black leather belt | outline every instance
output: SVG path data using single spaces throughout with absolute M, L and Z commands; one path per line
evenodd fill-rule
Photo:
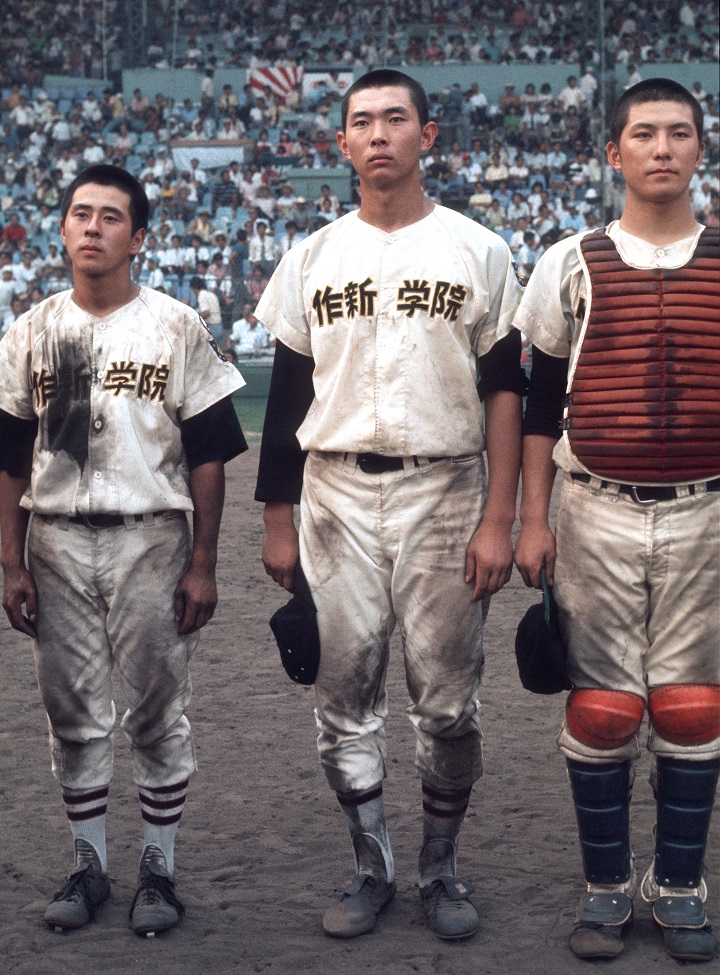
M 77 515 L 68 517 L 68 522 L 72 524 L 79 524 L 95 530 L 121 526 L 125 524 L 126 516 L 118 514 L 111 514 L 98 513 L 89 515 Z M 136 523 L 142 523 L 146 516 L 142 514 L 128 516 L 133 518 Z M 151 517 L 159 517 L 165 514 L 165 511 L 151 512 Z
M 671 485 L 644 485 L 640 486 L 619 484 L 617 493 L 629 495 L 639 504 L 650 504 L 662 501 L 674 500 L 684 495 L 678 492 L 682 490 L 679 486 Z M 720 477 L 703 483 L 707 492 L 715 492 L 720 491 Z M 579 473 L 571 473 L 572 479 L 584 483 L 590 483 L 592 479 L 591 475 Z M 599 486 L 601 490 L 606 489 L 617 482 L 601 480 Z M 685 485 L 690 496 L 694 496 L 696 484 Z
M 394 456 L 388 456 L 372 453 L 359 453 L 357 456 L 357 465 L 364 473 L 373 474 L 378 474 L 393 471 L 404 469 L 404 461 L 402 457 Z M 429 457 L 428 461 L 432 463 L 448 459 L 444 457 Z M 412 459 L 416 467 L 420 467 L 419 458 L 413 455 Z

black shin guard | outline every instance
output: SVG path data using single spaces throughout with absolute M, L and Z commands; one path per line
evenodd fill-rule
M 631 762 L 604 764 L 592 764 L 568 759 L 567 764 L 576 813 L 585 877 L 589 883 L 613 885 L 622 884 L 630 879 L 632 872 L 632 860 L 629 835 L 629 811 L 631 776 Z
M 659 756 L 657 760 L 657 818 L 655 864 L 655 880 L 658 886 L 678 888 L 697 888 L 701 882 L 705 850 L 720 767 L 720 759 L 695 762 Z

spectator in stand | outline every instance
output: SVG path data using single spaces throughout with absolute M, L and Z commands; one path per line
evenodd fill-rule
M 24 225 L 20 221 L 20 215 L 16 212 L 12 212 L 8 223 L 3 230 L 1 237 L 2 241 L 7 242 L 13 251 L 20 249 L 20 247 L 27 239 L 27 231 Z
M 197 216 L 190 224 L 187 229 L 188 233 L 199 238 L 205 244 L 209 244 L 216 229 L 212 223 L 210 217 L 210 210 L 203 208 L 198 212 Z
M 231 207 L 234 211 L 239 206 L 239 198 L 237 188 L 235 184 L 230 178 L 230 174 L 228 169 L 223 169 L 221 173 L 219 181 L 214 184 L 211 197 L 211 206 L 212 216 L 214 217 L 217 211 L 218 207 Z
M 215 340 L 220 341 L 223 332 L 222 315 L 219 299 L 216 294 L 207 288 L 202 277 L 194 276 L 190 282 L 190 287 L 196 299 L 198 313 L 204 321 Z
M 245 302 L 243 309 L 243 316 L 232 324 L 232 329 L 227 341 L 237 356 L 259 353 L 268 349 L 275 343 L 271 334 L 253 313 L 254 305 Z
M 264 277 L 270 277 L 276 265 L 276 254 L 274 240 L 268 232 L 268 224 L 263 221 L 257 221 L 256 230 L 249 242 L 249 259 L 251 271 L 259 269 Z

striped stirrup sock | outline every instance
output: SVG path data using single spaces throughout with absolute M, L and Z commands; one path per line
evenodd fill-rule
M 394 878 L 394 863 L 387 830 L 384 810 L 382 782 L 368 789 L 336 793 L 351 835 L 357 872 L 369 873 L 390 883 Z
M 422 786 L 423 810 L 423 845 L 420 857 L 420 868 L 421 882 L 427 882 L 440 876 L 456 875 L 456 864 L 458 839 L 473 787 L 457 790 L 439 789 L 423 781 Z
M 103 871 L 107 871 L 106 828 L 106 816 L 109 785 L 90 789 L 74 789 L 66 787 L 62 789 L 63 801 L 74 839 L 82 839 L 90 843 L 97 853 Z
M 174 871 L 174 848 L 175 836 L 181 817 L 188 789 L 188 779 L 176 784 L 159 788 L 139 787 L 139 795 L 144 828 L 144 849 L 150 845 L 159 847 L 165 858 L 168 872 L 172 878 Z

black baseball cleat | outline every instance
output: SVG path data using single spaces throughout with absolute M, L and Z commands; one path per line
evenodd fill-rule
M 110 895 L 110 882 L 108 874 L 103 872 L 97 853 L 90 843 L 82 839 L 75 839 L 75 847 L 76 867 L 68 877 L 64 886 L 54 896 L 44 913 L 44 921 L 58 933 L 68 929 L 80 928 L 89 922 L 94 916 L 95 910 Z
M 131 928 L 140 936 L 153 937 L 156 932 L 166 930 L 177 925 L 185 909 L 175 893 L 175 885 L 166 868 L 166 862 L 161 850 L 153 845 L 148 845 L 143 852 L 139 873 L 139 886 L 130 909 Z

